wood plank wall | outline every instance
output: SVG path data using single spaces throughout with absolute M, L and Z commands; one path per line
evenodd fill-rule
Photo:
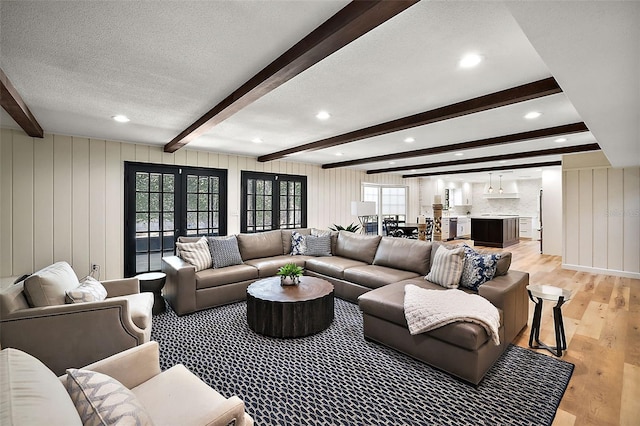
M 107 279 L 123 277 L 123 233 L 124 161 L 131 161 L 194 166 L 228 169 L 228 233 L 237 233 L 240 229 L 240 172 L 244 170 L 303 175 L 308 176 L 308 223 L 309 227 L 326 228 L 334 223 L 345 225 L 358 220 L 350 212 L 350 201 L 360 200 L 362 182 L 405 186 L 409 188 L 409 217 L 418 215 L 418 179 L 403 179 L 397 174 L 366 175 L 363 171 L 348 169 L 324 170 L 315 165 L 283 161 L 259 163 L 254 158 L 183 149 L 173 154 L 164 153 L 161 147 L 85 138 L 46 134 L 44 139 L 31 138 L 19 130 L 0 129 L 0 277 L 13 276 L 32 272 L 58 260 L 65 260 L 72 264 L 77 274 L 81 276 L 88 274 L 91 262 L 101 265 L 101 278 Z
M 633 278 L 640 278 L 640 167 L 627 168 L 563 166 L 563 189 L 564 231 L 563 268 L 596 273 L 602 273 Z

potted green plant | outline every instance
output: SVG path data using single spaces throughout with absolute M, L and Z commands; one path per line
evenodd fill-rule
M 303 275 L 304 269 L 301 267 L 293 263 L 289 263 L 279 268 L 276 274 L 280 276 L 281 280 L 281 285 L 295 285 L 299 284 L 299 277 Z
M 333 227 L 329 227 L 330 230 L 335 231 L 345 230 L 346 231 L 355 233 L 359 231 L 360 227 L 360 225 L 353 223 L 351 223 L 351 224 L 345 227 L 344 227 L 340 225 L 334 224 Z

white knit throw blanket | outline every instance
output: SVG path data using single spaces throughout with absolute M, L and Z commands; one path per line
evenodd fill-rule
M 479 295 L 469 294 L 457 289 L 437 290 L 424 289 L 410 284 L 405 286 L 404 310 L 410 333 L 413 335 L 432 330 L 457 321 L 469 322 L 481 325 L 491 337 L 495 345 L 499 345 L 499 310 L 486 299 Z

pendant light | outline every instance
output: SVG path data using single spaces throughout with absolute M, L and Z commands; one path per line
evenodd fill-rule
M 499 178 L 500 178 L 500 182 L 499 193 L 502 194 L 503 192 L 503 190 L 501 182 L 502 175 L 500 173 Z
M 490 185 L 488 189 L 488 193 L 492 193 L 493 191 L 491 177 L 492 173 L 489 173 L 490 181 Z

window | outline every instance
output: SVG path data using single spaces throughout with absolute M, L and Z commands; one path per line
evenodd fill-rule
M 251 233 L 283 228 L 295 228 L 306 227 L 306 176 L 301 176 L 265 173 L 243 171 L 241 175 L 242 186 L 241 209 L 241 232 Z
M 195 236 L 200 235 L 226 235 L 226 170 L 158 165 L 143 163 L 125 162 L 125 259 L 124 264 L 125 276 L 132 276 L 140 273 L 161 270 L 161 257 L 174 254 L 175 242 L 179 235 Z
M 376 211 L 378 215 L 378 229 L 382 229 L 381 223 L 383 218 L 392 218 L 402 222 L 406 222 L 407 202 L 407 187 L 403 186 L 386 186 L 371 184 L 362 184 L 362 196 L 363 201 L 374 201 L 376 204 Z

